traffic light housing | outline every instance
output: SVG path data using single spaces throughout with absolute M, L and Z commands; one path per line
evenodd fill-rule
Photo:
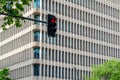
M 57 29 L 57 19 L 54 15 L 48 14 L 47 26 L 48 36 L 55 37 Z

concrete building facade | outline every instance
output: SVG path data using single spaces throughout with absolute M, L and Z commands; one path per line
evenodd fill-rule
M 4 31 L 0 30 L 0 68 L 4 68 L 6 67 L 10 68 L 10 77 L 14 80 L 85 80 L 84 76 L 90 77 L 91 73 L 91 66 L 104 63 L 104 62 L 113 58 L 120 58 L 120 15 L 120 6 L 106 0 L 33 0 L 30 4 L 30 6 L 25 6 L 25 10 L 23 13 L 24 16 L 28 17 L 42 20 L 46 21 L 47 19 L 47 14 L 52 14 L 56 16 L 57 18 L 57 33 L 55 38 L 49 37 L 48 38 L 46 24 L 35 22 L 30 21 L 26 20 L 25 22 L 21 21 L 23 25 L 22 27 L 18 28 L 14 27 L 16 26 L 12 26 L 8 27 L 8 30 Z M 2 18 L 0 21 L 0 26 L 3 22 Z

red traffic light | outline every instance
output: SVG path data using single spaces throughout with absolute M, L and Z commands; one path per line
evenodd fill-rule
M 55 37 L 57 29 L 57 20 L 56 16 L 49 14 L 48 15 L 48 19 L 47 22 L 48 20 L 47 29 L 48 35 L 52 37 Z
M 51 23 L 55 23 L 57 20 L 58 19 L 55 18 L 51 19 Z

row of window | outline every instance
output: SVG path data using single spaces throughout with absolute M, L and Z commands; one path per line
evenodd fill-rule
M 40 76 L 40 75 L 44 77 L 50 77 L 57 78 L 68 79 L 83 80 L 84 75 L 85 76 L 90 77 L 90 71 L 81 70 L 73 68 L 60 67 L 58 66 L 47 65 L 41 64 L 43 65 L 35 64 L 34 67 L 34 76 Z
M 63 62 L 64 64 L 64 62 L 66 63 L 78 65 L 89 66 L 100 64 L 104 63 L 105 60 L 106 62 L 106 60 L 94 57 L 91 57 L 87 56 L 74 53 L 70 53 L 69 51 L 69 53 L 62 51 L 60 51 L 52 49 L 42 48 L 42 52 L 40 52 L 40 48 L 39 47 L 35 47 L 33 52 L 34 54 L 34 59 L 39 59 L 39 58 L 48 60 Z M 28 49 L 30 50 L 26 50 L 17 54 L 13 56 L 11 56 L 1 61 L 0 68 L 11 66 L 17 63 L 18 64 L 20 62 L 22 62 L 31 58 L 31 53 L 30 51 L 32 50 Z M 21 69 L 17 69 L 17 72 L 16 70 L 12 70 L 10 73 L 12 77 L 12 78 L 16 79 L 28 76 L 29 75 L 31 74 L 27 74 L 29 70 L 30 69 L 24 68 L 25 69 L 21 68 Z M 39 74 L 38 70 L 39 72 L 40 70 L 38 65 L 34 65 L 34 76 L 38 76 Z M 42 76 L 46 76 L 43 74 L 46 74 L 44 70 L 42 73 Z M 59 77 L 61 78 L 65 78 L 66 76 L 65 74 L 64 77 Z M 53 77 L 51 76 L 53 75 L 49 76 L 49 77 Z M 54 73 L 53 73 L 54 75 L 56 74 Z M 44 69 L 43 67 L 42 70 Z M 14 57 L 14 61 L 13 59 Z M 18 73 L 19 71 L 19 75 Z M 47 69 L 48 71 L 48 68 Z
M 33 22 L 29 20 L 27 20 L 23 21 L 25 20 L 21 21 L 22 25 L 22 27 L 17 28 L 16 26 L 12 26 L 8 29 L 1 32 L 0 33 L 0 41 L 2 41 L 20 32 L 23 30 L 24 30 L 32 25 Z M 27 17 L 32 18 L 32 15 L 29 15 L 31 16 L 29 16 Z
M 77 4 L 78 6 L 80 6 L 78 5 L 83 6 L 92 10 L 105 14 L 119 19 L 119 10 L 110 6 L 99 2 L 94 0 L 73 0 L 75 1 L 70 0 L 72 1 L 68 0 L 68 2 L 71 2 Z M 65 15 L 63 14 L 67 15 L 68 14 L 69 15 L 71 13 L 68 12 L 67 14 L 67 11 L 71 11 L 70 10 L 67 5 L 68 4 L 64 4 L 60 3 L 50 0 L 42 0 L 42 9 L 45 9 L 51 11 L 52 10 L 54 12 L 59 13 Z
M 31 66 L 32 65 L 26 65 L 28 66 L 21 67 L 10 71 L 10 78 L 13 80 L 17 80 L 23 78 L 32 76 L 31 71 L 32 73 Z
M 65 0 L 67 1 L 75 4 L 80 5 L 93 10 L 99 12 L 103 13 L 107 15 L 112 16 L 116 18 L 119 18 L 119 10 L 114 8 L 110 6 L 99 2 L 94 0 Z
M 20 36 L 20 37 L 13 40 L 1 46 L 0 47 L 0 55 L 2 55 L 13 50 L 22 46 L 29 43 L 30 41 L 31 43 L 31 32 L 29 32 L 24 35 Z
M 65 47 L 76 49 L 86 51 L 95 53 L 104 55 L 109 56 L 116 57 L 120 57 L 119 52 L 120 54 L 120 49 L 115 48 L 99 44 L 91 42 L 90 42 L 83 40 L 78 39 L 69 37 L 62 35 L 56 35 L 56 37 L 54 38 L 48 38 L 47 36 L 47 32 L 45 36 L 43 32 L 42 33 L 42 42 L 49 43 L 50 44 L 54 44 Z M 113 36 L 112 38 L 114 38 L 111 40 L 115 39 L 116 40 Z M 101 36 L 102 38 L 102 35 Z
M 69 7 L 65 6 L 65 9 L 63 6 L 61 9 L 61 5 L 59 10 L 58 10 L 61 15 L 61 12 L 64 16 L 65 13 L 65 15 L 73 18 L 79 20 L 84 21 L 89 23 L 94 24 L 98 26 L 101 26 L 112 30 L 119 31 L 120 31 L 119 27 L 119 23 L 111 20 L 106 19 L 97 15 L 86 12 L 72 7 L 70 5 Z M 60 2 L 59 4 L 61 4 Z M 54 9 L 53 7 L 52 9 Z M 62 9 L 62 12 L 61 11 Z
M 8 67 L 13 65 L 18 64 L 27 60 L 29 60 L 33 57 L 31 57 L 31 53 L 34 53 L 30 51 L 32 50 L 31 49 L 27 49 L 14 55 L 8 57 L 4 59 L 0 60 L 0 68 L 3 68 Z
M 88 37 L 103 41 L 108 42 L 114 44 L 120 45 L 120 41 L 119 43 L 120 39 L 120 36 L 114 35 L 115 34 L 110 34 L 110 33 L 95 29 L 88 27 L 84 25 L 82 25 L 68 21 L 62 19 L 58 19 L 58 26 L 57 26 L 59 30 L 61 30 L 67 32 L 76 34 Z M 115 26 L 113 27 L 117 30 L 119 30 L 120 29 L 118 25 L 117 24 L 118 28 L 115 28 Z M 43 19 L 44 21 L 44 15 L 42 15 Z M 42 34 L 44 35 L 44 31 Z M 102 21 L 104 21 L 103 19 Z M 109 24 L 108 22 L 107 24 Z
M 120 31 L 119 24 L 120 23 L 101 17 L 94 14 L 89 13 L 81 10 L 80 11 L 76 11 L 75 9 L 74 14 L 76 14 L 76 15 L 74 15 L 74 17 L 77 17 L 75 19 L 77 18 L 79 20 L 80 19 L 81 21 L 87 22 L 99 26 L 112 30 L 119 32 Z M 63 20 L 59 19 L 59 26 L 58 27 L 60 27 L 60 24 L 62 26 L 62 22 L 64 22 L 63 24 L 65 24 L 65 22 Z M 73 11 L 71 11 L 72 13 Z M 71 16 L 73 16 L 72 14 Z M 78 15 L 76 16 L 76 15 Z M 77 13 L 77 14 L 76 13 Z M 64 26 L 63 27 L 64 27 Z
M 34 50 L 34 59 L 37 59 L 35 58 L 39 59 L 39 58 L 48 60 L 63 62 L 77 65 L 90 66 L 105 63 L 103 62 L 107 60 L 97 58 L 95 57 L 91 57 L 87 56 L 74 53 L 70 53 L 70 52 L 68 53 L 63 51 L 59 51 L 52 49 L 42 48 L 42 52 L 40 52 L 40 48 L 39 47 L 35 47 Z M 31 50 L 29 49 L 30 50 L 26 50 L 17 54 L 13 56 L 7 57 L 9 58 L 4 59 L 4 61 L 2 60 L 0 67 L 1 68 L 11 66 L 14 64 L 21 62 L 22 62 L 31 58 Z M 31 68 L 30 69 L 30 65 L 28 69 L 28 67 L 25 67 L 17 69 L 10 71 L 10 75 L 12 78 L 13 79 L 17 79 L 25 77 L 32 75 L 30 73 L 32 72 L 29 72 Z M 46 69 L 44 65 L 44 68 L 43 66 L 41 70 L 39 69 L 39 65 L 35 64 L 34 67 L 34 76 L 36 76 L 40 75 L 39 71 L 43 71 L 41 72 L 42 76 L 48 76 L 48 75 L 45 75 L 49 72 L 49 77 L 55 77 L 55 74 L 54 71 L 56 71 L 56 70 L 52 70 L 53 72 L 49 71 L 51 72 L 48 71 L 48 68 L 50 71 L 50 68 L 47 67 Z M 64 78 L 69 79 L 70 77 L 69 78 L 68 74 L 70 72 L 66 73 L 65 74 L 66 70 L 62 76 L 62 74 L 63 72 L 59 74 L 58 72 L 60 71 L 57 71 L 57 75 L 56 77 L 59 78 Z M 81 74 L 80 72 L 81 76 L 81 78 L 80 76 L 81 80 L 84 73 L 84 70 Z M 46 71 L 43 70 L 45 69 Z M 46 73 L 47 70 L 48 72 Z M 71 74 L 73 73 L 72 71 Z M 14 57 L 14 61 L 13 59 Z M 69 69 L 68 67 L 67 69 Z M 71 78 L 73 78 L 72 76 Z
M 45 59 L 51 61 L 49 60 L 56 61 L 66 63 L 78 65 L 87 66 L 91 66 L 99 64 L 102 64 L 105 60 L 104 59 L 100 59 L 95 57 L 91 57 L 83 55 L 82 56 L 79 52 L 77 55 L 75 51 L 75 53 L 60 51 L 61 50 L 57 50 L 45 48 L 42 47 L 42 51 L 41 52 L 39 47 L 35 47 L 33 52 L 34 54 L 34 58 L 37 59 L 42 58 L 40 59 Z
M 28 5 L 24 6 L 24 9 L 23 14 L 27 13 L 29 11 L 33 8 L 33 2 L 28 3 L 31 5 Z
M 107 32 L 105 32 L 95 29 L 82 25 L 75 23 L 68 21 L 70 22 L 59 19 L 59 23 L 58 28 L 60 30 L 62 30 L 66 32 L 77 34 L 79 35 L 88 37 L 93 38 L 99 40 L 100 40 L 111 43 L 119 45 L 120 44 L 119 40 L 120 42 L 120 36 L 119 36 L 112 34 L 111 34 Z
M 71 53 L 73 52 L 68 52 L 57 50 L 45 48 L 42 47 L 41 55 L 42 59 L 45 59 L 54 61 L 63 62 L 71 64 L 80 65 L 87 66 L 91 66 L 95 64 L 97 65 L 98 64 L 102 64 L 104 60 L 103 59 L 99 59 L 94 57 L 90 57 L 83 55 L 79 54 L 81 53 L 79 51 L 77 55 L 76 53 L 78 52 Z M 94 58 L 94 62 L 93 60 Z

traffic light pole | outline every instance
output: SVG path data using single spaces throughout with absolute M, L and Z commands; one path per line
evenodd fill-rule
M 13 17 L 18 18 L 29 20 L 39 22 L 47 24 L 47 22 L 45 21 L 34 19 L 26 17 L 13 15 L 11 14 L 4 13 L 0 12 L 0 15 L 4 15 Z
M 47 24 L 47 26 L 48 36 L 55 37 L 57 29 L 57 19 L 54 15 L 48 14 L 48 17 L 47 21 L 43 21 L 41 20 L 29 18 L 27 17 L 19 16 L 11 14 L 0 12 L 0 15 L 10 16 L 15 18 L 19 18 L 25 20 L 23 19 L 28 20 L 29 20 L 37 22 L 39 22 Z

